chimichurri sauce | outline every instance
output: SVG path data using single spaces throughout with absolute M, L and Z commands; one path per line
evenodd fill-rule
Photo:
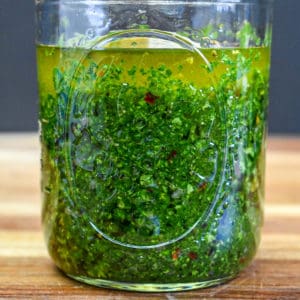
M 265 124 L 268 95 L 269 48 L 235 49 L 203 49 L 195 52 L 182 49 L 115 49 L 93 50 L 38 46 L 38 55 L 42 157 L 43 222 L 49 252 L 58 266 L 70 276 L 111 281 L 141 283 L 185 283 L 207 281 L 234 276 L 250 262 L 257 248 L 262 217 Z

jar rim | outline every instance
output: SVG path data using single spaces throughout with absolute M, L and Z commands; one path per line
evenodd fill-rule
M 164 5 L 180 4 L 199 5 L 252 5 L 273 4 L 275 0 L 35 0 L 35 4 L 42 4 L 46 2 L 51 3 L 63 3 L 67 4 L 68 3 L 73 4 L 71 3 L 78 4 L 133 4 Z

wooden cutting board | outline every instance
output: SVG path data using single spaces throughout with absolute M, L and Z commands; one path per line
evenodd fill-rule
M 53 264 L 47 255 L 41 231 L 40 218 L 39 163 L 39 149 L 38 138 L 36 134 L 1 134 L 0 139 L 0 299 L 9 298 L 18 299 L 107 299 L 111 300 L 144 299 L 165 299 L 169 300 L 188 299 L 300 299 L 300 138 L 270 138 L 268 143 L 267 160 L 265 218 L 261 246 L 254 262 L 239 277 L 224 285 L 208 289 L 179 293 L 152 294 L 132 293 L 91 287 L 66 278 Z

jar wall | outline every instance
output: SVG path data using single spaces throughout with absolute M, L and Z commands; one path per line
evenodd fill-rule
M 49 252 L 58 267 L 71 277 L 94 285 L 141 291 L 192 289 L 217 284 L 234 277 L 252 260 L 258 246 L 263 218 L 265 135 L 269 77 L 272 5 L 272 1 L 226 1 L 222 2 L 212 1 L 66 1 L 37 1 L 37 50 L 40 102 L 40 115 L 42 158 L 43 226 Z
M 271 12 L 273 1 L 216 1 L 161 1 L 157 0 L 149 1 L 102 1 L 94 0 L 86 1 L 58 0 L 41 0 L 36 2 L 37 30 L 37 40 L 38 44 L 55 45 L 67 45 L 76 41 L 81 46 L 90 40 L 106 35 L 114 31 L 130 29 L 154 29 L 177 33 L 187 37 L 202 47 L 216 47 L 221 45 L 225 47 L 244 47 L 270 44 L 271 34 L 272 14 Z M 248 33 L 249 43 L 241 40 L 239 32 L 243 28 L 246 21 L 252 25 Z

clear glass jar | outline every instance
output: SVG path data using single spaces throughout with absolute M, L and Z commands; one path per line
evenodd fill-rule
M 97 286 L 143 291 L 164 291 L 193 289 L 222 283 L 234 277 L 252 261 L 259 243 L 263 214 L 266 115 L 268 100 L 272 7 L 273 1 L 265 0 L 190 1 L 86 0 L 37 0 L 37 48 L 42 156 L 43 226 L 49 253 L 58 267 L 70 277 Z

